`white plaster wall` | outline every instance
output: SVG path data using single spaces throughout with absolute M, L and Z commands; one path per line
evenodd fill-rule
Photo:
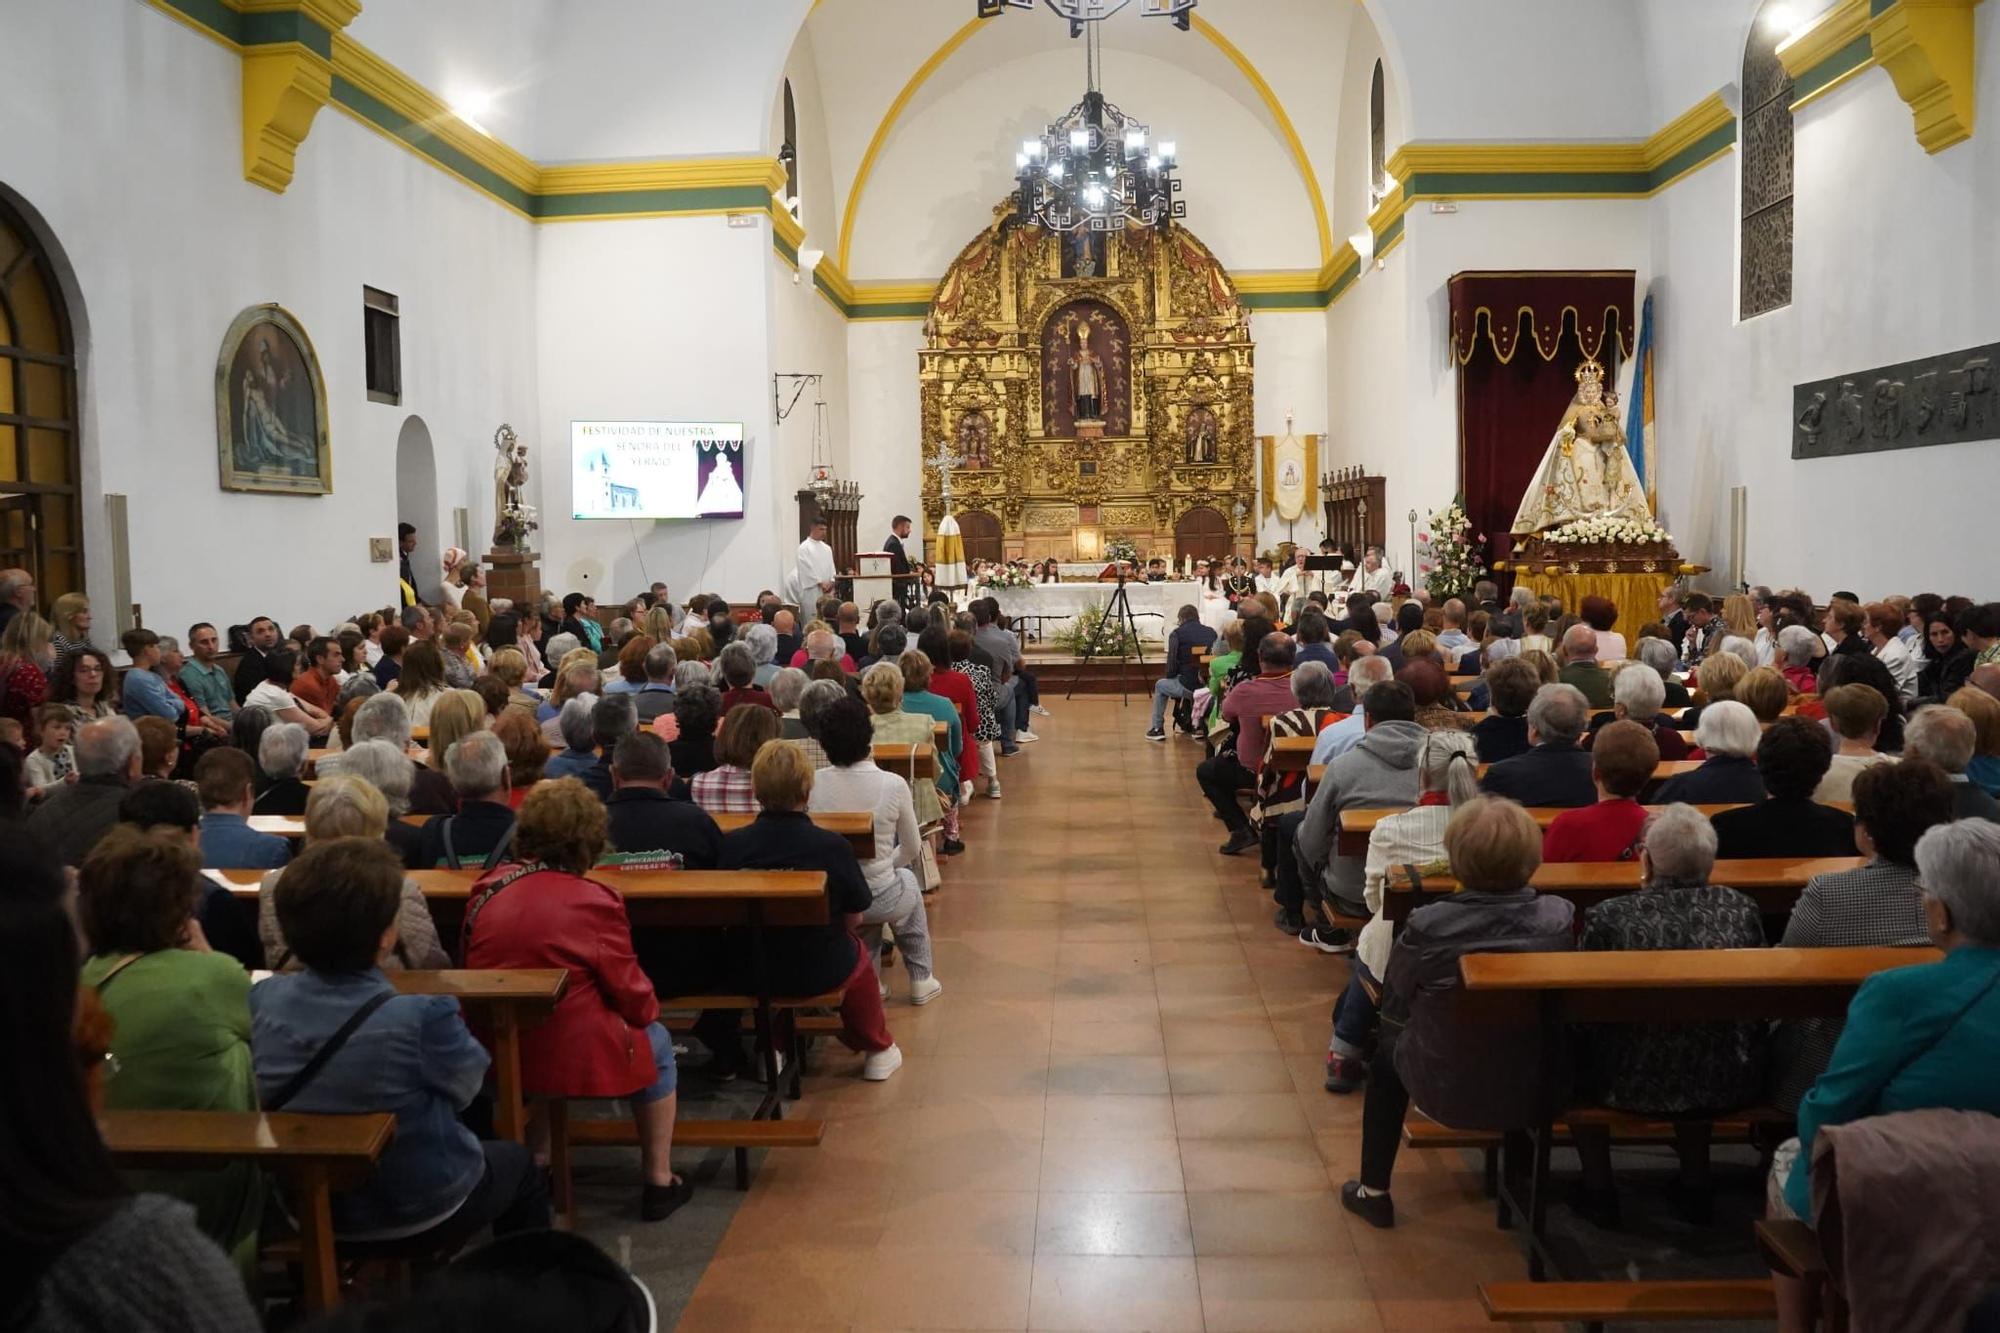
M 1743 323 L 1735 322 L 1737 162 L 1733 157 L 1672 188 L 1654 204 L 1655 268 L 1662 274 L 1659 349 L 1662 501 L 1684 552 L 1719 571 L 1707 581 L 1719 588 L 1728 557 L 1728 490 L 1749 487 L 1748 581 L 1801 587 L 1820 595 L 1848 586 L 1867 596 L 1931 590 L 1990 598 L 2000 594 L 1994 563 L 1966 535 L 1981 530 L 1988 497 L 2000 492 L 2000 445 L 1990 441 L 1794 463 L 1790 456 L 1792 385 L 2000 340 L 2000 260 L 1990 222 L 2000 206 L 2000 142 L 1988 124 L 1969 142 L 1932 156 L 1915 141 L 1910 112 L 1882 70 L 1871 70 L 1801 111 L 1796 120 L 1794 301 L 1790 307 Z M 1994 15 L 1978 16 L 1979 97 L 1989 108 L 2000 94 Z
M 927 91 L 924 107 L 903 117 L 886 143 L 857 212 L 848 272 L 856 279 L 939 277 L 967 240 L 991 221 L 992 208 L 1014 188 L 1014 159 L 1022 141 L 1068 110 L 1082 94 L 1081 61 L 1076 49 L 1039 51 L 993 65 L 960 57 Z M 1156 139 L 1175 141 L 1182 164 L 1188 226 L 1232 269 L 1316 268 L 1321 260 L 1310 201 L 1286 146 L 1232 89 L 1210 82 L 1179 65 L 1124 52 L 1106 90 L 1113 101 L 1151 127 Z
M 1410 450 L 1404 368 L 1409 340 L 1408 267 L 1392 252 L 1380 271 L 1368 269 L 1325 314 L 1328 355 L 1328 437 L 1320 452 L 1323 471 L 1363 466 L 1368 473 L 1386 476 L 1387 533 L 1392 567 L 1408 567 L 1406 525 L 1397 517 L 1415 502 L 1407 469 Z
M 859 483 L 865 497 L 858 518 L 858 532 L 871 540 L 888 534 L 888 521 L 900 512 L 916 520 L 916 535 L 923 536 L 919 455 L 933 453 L 938 441 L 923 441 L 917 380 L 918 352 L 922 344 L 921 323 L 914 321 L 860 321 L 847 325 L 850 448 L 846 474 Z
M 1329 213 L 1334 245 L 1364 230 L 1370 211 L 1370 92 L 1373 69 L 1379 59 L 1384 65 L 1385 95 L 1385 164 L 1405 138 L 1398 92 L 1399 75 L 1388 60 L 1379 35 L 1362 10 L 1357 6 L 1340 79 L 1337 122 L 1333 127 L 1335 148 L 1329 192 Z
M 700 590 L 740 599 L 777 583 L 792 522 L 784 518 L 795 484 L 786 476 L 771 424 L 770 285 L 773 279 L 769 219 L 741 229 L 718 216 L 547 225 L 537 231 L 535 269 L 542 438 L 561 464 L 541 471 L 545 587 L 623 598 L 664 579 L 678 598 Z M 588 419 L 742 421 L 746 432 L 745 518 L 738 520 L 615 521 L 570 519 L 569 422 Z
M 1285 312 L 1263 311 L 1252 315 L 1252 336 L 1256 343 L 1254 412 L 1256 436 L 1284 437 L 1287 412 L 1294 415 L 1292 430 L 1301 438 L 1310 434 L 1325 435 L 1329 369 L 1326 321 L 1322 311 Z M 1260 551 L 1288 539 L 1317 543 L 1323 527 L 1323 515 L 1315 493 L 1306 513 L 1291 529 L 1275 516 L 1258 519 L 1257 544 Z M 1259 499 L 1253 502 L 1261 512 L 1261 443 L 1255 443 L 1253 456 L 1257 460 Z
M 239 58 L 143 4 L 7 5 L 0 59 L 0 179 L 40 212 L 75 272 L 88 329 L 83 405 L 88 588 L 108 625 L 112 578 L 102 493 L 130 496 L 131 590 L 147 625 L 178 635 L 197 618 L 228 625 L 261 613 L 322 626 L 395 598 L 395 566 L 369 562 L 367 536 L 395 534 L 395 440 L 409 414 L 423 417 L 438 453 L 438 514 L 416 520 L 440 537 L 455 506 L 469 506 L 482 550 L 491 525 L 490 434 L 503 418 L 531 431 L 536 416 L 530 226 L 333 109 L 321 111 L 284 196 L 243 181 Z M 269 301 L 289 308 L 313 339 L 327 387 L 334 494 L 302 497 L 226 493 L 218 486 L 214 375 L 224 332 L 240 309 Z M 394 291 L 402 300 L 404 405 L 373 405 L 364 395 L 362 285 Z

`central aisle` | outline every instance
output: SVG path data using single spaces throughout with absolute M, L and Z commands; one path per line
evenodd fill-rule
M 1191 778 L 1200 749 L 1190 742 L 1147 743 L 1141 703 L 1051 697 L 1038 742 L 1002 763 L 1003 801 L 975 800 L 964 824 L 969 853 L 948 863 L 944 890 L 929 900 L 942 997 L 921 1010 L 907 1004 L 907 975 L 892 968 L 889 1020 L 908 1062 L 888 1084 L 861 1083 L 845 1051 L 822 1051 L 797 1113 L 830 1121 L 820 1148 L 769 1153 L 684 1315 L 681 1329 L 1486 1329 L 1473 1284 L 1526 1273 L 1461 1154 L 1404 1154 L 1396 1180 L 1400 1229 L 1379 1233 L 1341 1211 L 1335 1190 L 1357 1167 L 1361 1096 L 1333 1097 L 1321 1088 L 1330 1009 L 1347 967 L 1275 931 L 1253 859 L 1218 856 L 1222 835 Z

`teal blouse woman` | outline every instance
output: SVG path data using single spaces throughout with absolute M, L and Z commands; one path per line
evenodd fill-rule
M 179 831 L 143 831 L 121 824 L 100 842 L 80 868 L 80 910 L 92 953 L 81 975 L 115 1023 L 105 1098 L 106 1109 L 254 1111 L 258 1106 L 251 1060 L 248 974 L 232 957 L 210 951 L 193 916 L 201 885 L 198 854 Z M 265 1182 L 253 1166 L 240 1162 L 217 1170 L 132 1173 L 136 1188 L 175 1196 L 195 1207 L 201 1229 L 228 1250 L 247 1280 L 254 1275 Z

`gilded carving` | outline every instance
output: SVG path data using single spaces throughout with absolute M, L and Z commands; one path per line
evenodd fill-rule
M 999 206 L 991 223 L 963 249 L 938 286 L 919 353 L 920 430 L 926 451 L 947 440 L 973 461 L 951 476 L 955 499 L 999 516 L 1007 549 L 1020 550 L 1027 528 L 1041 532 L 1034 545 L 1064 553 L 1054 533 L 1078 523 L 1078 505 L 1096 505 L 1102 526 L 1134 534 L 1143 546 L 1171 546 L 1175 522 L 1194 508 L 1254 514 L 1253 415 L 1254 351 L 1246 313 L 1225 270 L 1196 236 L 1179 227 L 1166 235 L 1130 231 L 1105 238 L 1086 255 L 1036 228 L 1018 226 L 1008 205 Z M 1046 363 L 1050 321 L 1074 323 L 1076 310 L 1102 308 L 1107 329 L 1122 326 L 1123 344 L 1112 357 L 1094 334 L 1092 342 L 1112 383 L 1105 385 L 1105 431 L 1102 439 L 1074 439 L 1074 374 Z M 929 526 L 940 516 L 937 472 L 925 469 L 921 492 Z M 1235 549 L 1248 552 L 1254 539 L 1247 519 L 1233 522 Z

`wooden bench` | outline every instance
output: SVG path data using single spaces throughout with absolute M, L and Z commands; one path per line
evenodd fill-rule
M 1491 1282 L 1479 1284 L 1479 1296 L 1490 1321 L 1510 1323 L 1581 1323 L 1589 1330 L 1600 1330 L 1606 1322 L 1770 1321 L 1776 1317 L 1775 1293 L 1769 1279 L 1705 1279 L 1697 1280 L 1571 1282 Z
M 1456 1023 L 1539 1024 L 1544 1055 L 1564 1050 L 1570 1026 L 1582 1023 L 1657 1023 L 1665 1015 L 1677 1022 L 1729 1021 L 1841 1016 L 1861 982 L 1883 970 L 1934 961 L 1943 955 L 1934 948 L 1775 948 L 1682 951 L 1465 954 L 1458 962 L 1463 989 L 1441 995 Z M 1549 1257 L 1544 1237 L 1549 1193 L 1549 1158 L 1557 1123 L 1569 1113 L 1559 1102 L 1561 1070 L 1548 1063 L 1532 1074 L 1541 1090 L 1542 1112 L 1529 1137 L 1532 1147 L 1528 1200 L 1523 1208 L 1510 1195 L 1508 1170 L 1500 1171 L 1499 1190 L 1503 1221 L 1512 1208 L 1527 1216 L 1530 1277 L 1542 1280 Z
M 1341 811 L 1338 838 L 1338 853 L 1344 856 L 1365 856 L 1369 838 L 1377 824 L 1386 818 L 1404 812 L 1405 808 L 1359 809 Z M 1556 818 L 1568 812 L 1569 807 L 1527 807 L 1527 812 L 1545 831 Z M 1738 804 L 1700 804 L 1693 807 L 1705 816 L 1709 817 L 1742 807 Z M 1852 813 L 1852 802 L 1835 802 L 1832 807 Z M 1647 806 L 1648 813 L 1655 813 L 1667 807 L 1661 806 Z
M 333 1188 L 359 1183 L 370 1174 L 394 1135 L 395 1117 L 386 1113 L 348 1116 L 250 1112 L 118 1110 L 100 1113 L 98 1126 L 112 1157 L 120 1166 L 176 1169 L 207 1168 L 246 1160 L 284 1179 L 298 1226 L 304 1304 L 311 1311 L 328 1310 L 340 1300 L 330 1200 Z
M 1849 1325 L 1845 1295 L 1835 1282 L 1820 1246 L 1818 1235 L 1811 1225 L 1797 1219 L 1760 1219 L 1754 1229 L 1758 1251 L 1772 1271 L 1803 1283 L 1808 1311 L 1813 1327 L 1844 1329 Z
M 454 997 L 484 1031 L 491 1051 L 495 1090 L 494 1129 L 500 1137 L 524 1144 L 528 1141 L 526 1108 L 520 1057 L 520 1031 L 551 1013 L 567 987 L 569 975 L 566 969 L 502 970 L 457 969 L 453 970 L 405 970 L 385 974 L 404 995 L 444 995 Z
M 858 860 L 867 861 L 875 855 L 874 823 L 872 812 L 818 812 L 811 816 L 812 822 L 821 828 L 838 833 L 846 839 Z M 738 812 L 711 813 L 711 817 L 722 832 L 729 833 L 749 826 L 757 816 Z M 407 814 L 400 817 L 400 822 L 419 827 L 440 816 L 425 814 Z
M 1716 861 L 1710 882 L 1738 889 L 1753 899 L 1766 916 L 1788 915 L 1806 883 L 1816 875 L 1852 870 L 1865 863 L 1858 857 L 1768 858 Z M 1584 910 L 1605 900 L 1638 889 L 1644 868 L 1640 862 L 1571 862 L 1542 864 L 1529 881 L 1540 892 L 1562 897 Z M 1384 889 L 1384 917 L 1398 924 L 1433 894 L 1454 893 L 1459 886 L 1447 876 L 1424 880 L 1420 889 L 1412 889 L 1401 876 L 1390 876 Z
M 935 748 L 928 744 L 916 744 L 877 743 L 873 746 L 872 759 L 878 767 L 908 779 L 935 779 L 938 774 Z

